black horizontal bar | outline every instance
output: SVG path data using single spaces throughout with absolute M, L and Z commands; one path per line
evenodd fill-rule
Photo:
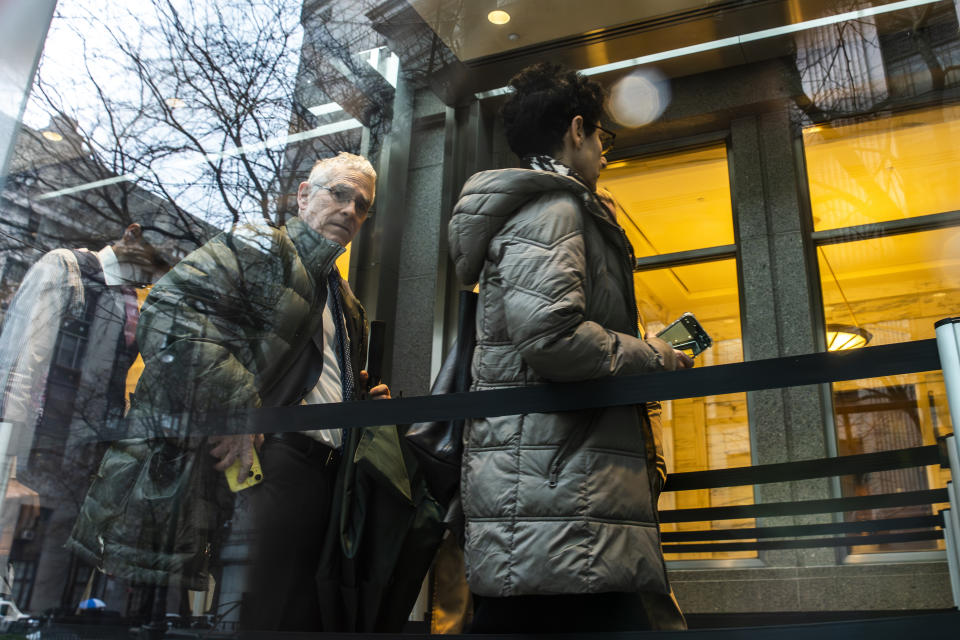
M 644 271 L 663 268 L 675 267 L 727 258 L 736 258 L 736 245 L 732 244 L 670 253 L 636 258 L 635 271 Z
M 475 418 L 575 410 L 598 407 L 631 405 L 649 401 L 678 399 L 920 372 L 940 369 L 936 340 L 930 339 L 834 353 L 818 353 L 652 374 L 610 377 L 585 381 L 432 396 L 422 396 L 366 402 L 352 402 L 258 409 L 234 419 L 194 421 L 192 433 L 272 433 L 321 428 L 347 428 L 468 418 Z
M 824 245 L 864 240 L 902 234 L 933 230 L 957 225 L 960 221 L 960 211 L 950 211 L 941 213 L 913 217 L 905 219 L 887 221 L 813 232 L 811 236 L 815 244 Z
M 933 489 L 898 493 L 777 503 L 767 503 L 733 506 L 683 509 L 660 511 L 660 521 L 664 523 L 675 522 L 688 522 L 748 518 L 769 517 L 840 512 L 949 502 L 947 489 Z
M 848 536 L 836 538 L 822 538 L 799 540 L 764 540 L 753 542 L 739 542 L 696 544 L 667 544 L 661 546 L 664 553 L 693 553 L 716 552 L 753 551 L 789 549 L 850 546 L 898 543 L 942 539 L 944 535 L 942 530 L 925 531 L 900 533 L 896 534 L 879 534 L 863 536 Z
M 662 542 L 686 542 L 720 540 L 745 540 L 759 538 L 797 537 L 873 531 L 890 531 L 934 527 L 943 525 L 943 516 L 935 515 L 862 521 L 840 522 L 805 525 L 775 526 L 755 528 L 719 529 L 692 531 L 661 532 Z
M 826 477 L 938 464 L 940 460 L 937 444 L 899 450 L 860 454 L 830 458 L 715 470 L 670 474 L 662 491 L 679 491 L 791 481 L 814 478 Z

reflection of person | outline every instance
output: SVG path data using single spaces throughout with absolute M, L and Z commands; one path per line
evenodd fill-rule
M 69 433 L 82 437 L 79 428 L 87 429 L 91 440 L 112 436 L 125 412 L 125 385 L 127 372 L 137 356 L 135 334 L 139 313 L 134 287 L 149 284 L 168 267 L 142 235 L 140 224 L 131 224 L 119 241 L 98 251 L 57 249 L 46 254 L 28 271 L 11 304 L 0 340 L 0 386 L 3 390 L 3 421 L 21 425 L 18 431 L 18 460 L 21 480 L 29 483 L 30 472 L 59 469 Z
M 449 226 L 451 253 L 462 283 L 480 285 L 473 389 L 531 385 L 547 381 L 571 381 L 688 367 L 690 360 L 657 338 L 639 339 L 629 246 L 623 232 L 594 194 L 608 139 L 600 124 L 604 96 L 600 85 L 555 65 L 539 64 L 522 71 L 510 82 L 515 92 L 502 109 L 509 145 L 531 168 L 480 172 L 467 181 Z M 591 631 L 637 629 L 649 625 L 637 592 L 669 593 L 654 499 L 661 481 L 655 444 L 645 405 L 470 420 L 466 431 L 461 491 L 466 522 L 466 559 L 468 582 L 477 599 L 473 632 Z
M 219 236 L 185 258 L 152 291 L 145 304 L 139 333 L 146 367 L 137 388 L 134 418 L 188 410 L 193 420 L 203 420 L 204 413 L 357 399 L 365 386 L 366 319 L 363 309 L 333 264 L 359 230 L 374 199 L 376 173 L 365 158 L 343 153 L 318 162 L 298 190 L 299 217 L 290 218 L 284 227 L 247 226 Z M 320 630 L 315 575 L 340 455 L 342 432 L 336 428 L 286 434 L 267 439 L 260 454 L 264 482 L 246 491 L 252 505 L 256 539 L 248 593 L 241 615 L 241 625 L 249 630 Z M 245 480 L 259 436 L 210 437 L 217 470 L 226 470 L 237 458 L 243 462 L 238 479 Z M 373 398 L 389 398 L 389 389 L 381 384 L 369 391 Z

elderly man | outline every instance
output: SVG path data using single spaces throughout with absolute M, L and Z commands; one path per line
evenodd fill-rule
M 152 291 L 143 308 L 138 336 L 145 364 L 130 414 L 131 423 L 169 432 L 172 425 L 179 435 L 190 435 L 188 426 L 171 424 L 164 416 L 187 415 L 190 423 L 209 427 L 217 415 L 262 407 L 337 402 L 356 399 L 366 387 L 366 320 L 363 309 L 334 265 L 366 220 L 375 194 L 376 173 L 366 158 L 342 153 L 317 162 L 297 192 L 299 215 L 288 220 L 285 226 L 247 225 L 218 236 L 182 260 Z M 344 438 L 338 428 L 269 436 L 225 436 L 209 438 L 216 470 L 223 471 L 240 459 L 239 481 L 247 476 L 255 446 L 259 447 L 264 482 L 246 491 L 253 513 L 253 558 L 240 623 L 246 629 L 304 631 L 321 630 L 315 576 Z M 203 494 L 192 502 L 205 505 L 217 499 L 206 486 L 216 483 L 194 470 L 191 486 Z M 389 389 L 381 384 L 369 390 L 373 398 L 389 398 Z M 178 528 L 175 553 L 184 541 Z M 189 518 L 197 522 L 197 508 L 191 509 Z M 199 529 L 218 519 L 210 516 Z

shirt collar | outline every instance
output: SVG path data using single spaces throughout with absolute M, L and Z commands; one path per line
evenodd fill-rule
M 107 286 L 114 286 L 123 285 L 128 283 L 121 273 L 121 268 L 114 251 L 111 246 L 107 246 L 96 253 L 103 271 L 104 281 Z

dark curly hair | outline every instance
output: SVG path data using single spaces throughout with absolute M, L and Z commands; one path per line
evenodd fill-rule
M 511 79 L 509 84 L 515 91 L 504 105 L 501 112 L 504 121 L 508 143 L 512 151 L 522 158 L 529 155 L 552 154 L 562 147 L 563 136 L 573 118 L 578 115 L 583 117 L 586 134 L 592 134 L 604 111 L 605 91 L 601 85 L 588 79 L 577 72 L 555 63 L 541 62 L 525 68 Z

